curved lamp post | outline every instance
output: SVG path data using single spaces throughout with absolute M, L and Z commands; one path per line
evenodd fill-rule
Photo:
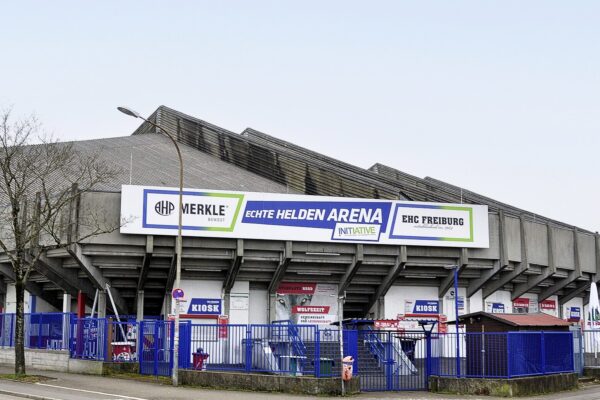
M 179 146 L 174 136 L 163 127 L 143 117 L 138 113 L 126 107 L 116 107 L 121 112 L 132 117 L 141 119 L 155 127 L 164 133 L 173 143 L 176 149 L 179 161 L 179 197 L 178 220 L 178 232 L 176 246 L 176 275 L 174 285 L 175 288 L 180 287 L 182 249 L 182 220 L 183 198 L 183 162 Z M 179 307 L 176 303 L 175 311 L 173 353 L 172 382 L 174 386 L 178 385 L 179 334 Z

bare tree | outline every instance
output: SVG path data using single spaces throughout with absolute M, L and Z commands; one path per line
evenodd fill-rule
M 100 214 L 73 215 L 73 204 L 79 200 L 81 195 L 111 181 L 119 173 L 96 154 L 75 150 L 72 143 L 59 143 L 50 136 L 43 133 L 37 120 L 33 117 L 15 121 L 11 117 L 11 110 L 0 111 L 0 253 L 4 253 L 11 264 L 14 276 L 16 292 L 15 357 L 15 375 L 25 375 L 24 326 L 24 306 L 25 290 L 30 274 L 44 253 L 49 249 L 67 248 L 88 238 L 118 229 L 119 225 L 105 221 Z

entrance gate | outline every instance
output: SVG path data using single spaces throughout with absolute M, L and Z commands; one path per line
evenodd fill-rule
M 139 359 L 140 365 L 140 373 L 144 375 L 167 376 L 171 376 L 173 365 L 173 335 L 174 333 L 172 321 L 152 320 L 140 322 L 140 355 Z
M 425 332 L 410 332 L 380 331 L 368 329 L 358 331 L 357 356 L 357 373 L 360 379 L 361 391 L 391 391 L 414 390 L 427 390 L 431 364 L 431 343 L 430 334 Z

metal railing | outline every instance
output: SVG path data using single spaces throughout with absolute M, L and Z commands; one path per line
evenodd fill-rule
M 68 325 L 73 314 L 63 313 L 26 313 L 24 316 L 24 340 L 25 348 L 38 349 L 61 350 L 68 349 L 69 333 Z M 0 315 L 0 347 L 13 347 L 15 343 L 16 313 L 5 313 Z
M 432 375 L 463 377 L 494 378 L 508 378 L 524 376 L 541 375 L 577 371 L 575 364 L 574 339 L 572 332 L 539 332 L 521 331 L 519 332 L 487 333 L 460 333 L 459 341 L 461 347 L 460 376 L 456 372 L 456 355 L 452 350 L 456 345 L 456 333 L 438 334 L 432 334 Z

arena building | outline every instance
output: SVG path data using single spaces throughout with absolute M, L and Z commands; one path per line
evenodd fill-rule
M 459 269 L 458 295 L 459 313 L 543 311 L 575 322 L 583 315 L 587 289 L 596 278 L 600 262 L 600 242 L 597 234 L 505 204 L 432 178 L 419 178 L 378 163 L 367 170 L 326 156 L 249 128 L 237 134 L 161 105 L 148 119 L 176 134 L 184 156 L 186 196 L 228 193 L 232 203 L 189 202 L 185 214 L 208 216 L 221 228 L 211 230 L 193 225 L 184 229 L 181 286 L 188 301 L 182 317 L 209 321 L 225 316 L 231 324 L 264 323 L 283 318 L 312 323 L 330 323 L 339 313 L 345 318 L 395 319 L 400 315 L 442 315 L 454 319 L 454 268 Z M 129 220 L 120 230 L 80 242 L 72 251 L 50 250 L 36 266 L 28 285 L 26 312 L 73 310 L 78 293 L 83 293 L 89 308 L 98 292 L 99 315 L 113 312 L 142 316 L 165 316 L 172 312 L 171 296 L 175 275 L 175 228 L 157 222 L 173 213 L 168 199 L 177 193 L 179 164 L 171 141 L 146 121 L 130 136 L 74 142 L 76 151 L 94 153 L 123 171 L 116 180 L 84 195 L 74 206 L 73 217 L 98 210 L 115 223 L 143 210 L 137 224 Z M 7 257 L 0 254 L 1 291 L 4 295 L 4 311 L 15 312 L 13 276 Z M 443 241 L 440 236 L 418 234 L 444 228 L 451 235 Z M 428 210 L 429 214 L 400 214 L 404 210 Z M 356 211 L 336 209 L 335 204 L 356 206 Z M 224 208 L 231 206 L 237 210 L 231 217 Z M 111 291 L 116 311 L 107 297 L 106 291 Z M 310 202 L 320 202 L 319 207 L 303 207 Z

